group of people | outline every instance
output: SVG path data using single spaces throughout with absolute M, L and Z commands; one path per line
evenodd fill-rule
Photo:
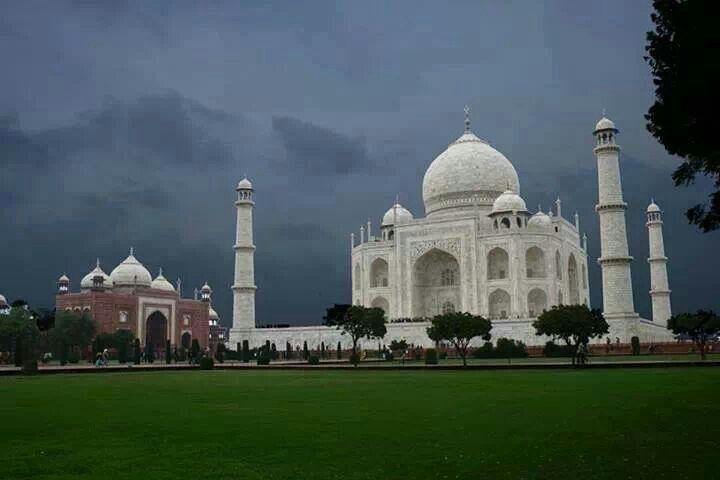
M 109 352 L 107 348 L 105 348 L 102 352 L 98 352 L 96 356 L 95 365 L 97 367 L 106 367 L 108 366 L 109 358 Z

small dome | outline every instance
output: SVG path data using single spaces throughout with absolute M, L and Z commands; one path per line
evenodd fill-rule
M 511 190 L 507 190 L 496 198 L 493 204 L 492 213 L 511 212 L 509 211 L 522 212 L 528 211 L 527 210 L 526 204 L 522 197 Z
M 219 316 L 215 310 L 214 310 L 211 305 L 209 308 L 209 319 L 212 320 L 218 321 L 219 320 Z
M 251 182 L 245 177 L 238 183 L 237 188 L 238 189 L 252 189 L 253 187 Z
M 58 279 L 58 283 L 69 283 L 70 281 L 70 279 L 64 274 Z
M 111 272 L 110 277 L 116 286 L 132 286 L 136 285 L 141 286 L 150 287 L 152 282 L 152 278 L 150 273 L 134 256 L 132 247 L 129 256 Z
M 595 131 L 605 130 L 609 129 L 616 130 L 615 124 L 611 120 L 604 116 L 597 123 L 595 129 Z
M 539 211 L 531 217 L 528 221 L 528 228 L 544 229 L 548 229 L 552 227 L 552 222 L 550 217 L 546 214 L 541 211 Z
M 385 213 L 383 217 L 381 226 L 392 226 L 396 221 L 398 225 L 406 224 L 414 218 L 411 212 L 398 203 L 397 203 Z
M 158 275 L 151 283 L 151 288 L 167 291 L 175 292 L 174 286 L 164 277 L 162 273 L 162 269 L 160 269 Z
M 659 206 L 652 200 L 648 207 L 647 208 L 647 213 L 661 213 L 661 210 Z
M 5 296 L 1 294 L 0 295 L 0 308 L 7 308 L 8 306 L 8 304 Z
M 94 283 L 93 278 L 99 275 L 103 277 L 103 288 L 111 288 L 114 286 L 114 282 L 110 276 L 109 276 L 101 269 L 99 259 L 98 259 L 96 263 L 96 267 L 84 277 L 81 281 L 80 285 L 81 289 L 89 289 L 93 287 Z M 62 276 L 61 279 L 62 282 Z

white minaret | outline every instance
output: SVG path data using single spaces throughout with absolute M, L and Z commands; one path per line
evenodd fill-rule
M 634 307 L 632 283 L 630 265 L 633 259 L 629 254 L 626 227 L 625 212 L 627 205 L 623 199 L 619 162 L 619 147 L 616 142 L 617 129 L 612 121 L 604 116 L 597 124 L 594 133 L 597 143 L 594 152 L 597 158 L 599 199 L 596 209 L 599 215 L 600 229 L 601 256 L 598 260 L 602 270 L 603 292 L 603 313 L 613 328 L 612 334 L 621 337 L 630 336 L 628 320 L 637 318 Z M 629 341 L 629 337 L 622 340 Z
M 650 265 L 650 278 L 651 288 L 650 292 L 652 307 L 652 321 L 664 325 L 671 316 L 671 309 L 670 294 L 667 270 L 667 258 L 665 254 L 662 227 L 663 223 L 662 218 L 662 212 L 658 205 L 652 200 L 647 209 L 647 223 L 649 242 L 649 256 L 648 261 Z
M 253 200 L 253 188 L 251 182 L 245 178 L 238 183 L 236 190 L 238 194 L 235 204 L 237 209 L 236 242 L 234 246 L 235 254 L 235 261 L 234 282 L 232 286 L 233 296 L 233 327 L 231 333 L 231 342 L 238 342 L 244 340 L 249 340 L 249 332 L 255 328 L 255 297 L 256 287 L 254 281 L 254 255 L 255 247 L 253 243 L 253 209 L 255 204 Z

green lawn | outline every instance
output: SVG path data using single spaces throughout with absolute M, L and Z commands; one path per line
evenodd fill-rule
M 248 371 L 120 373 L 0 378 L 0 479 L 128 479 L 139 480 L 215 478 L 261 479 L 349 479 L 488 478 L 527 479 L 660 478 L 720 478 L 720 368 L 687 368 L 574 371 L 374 371 Z

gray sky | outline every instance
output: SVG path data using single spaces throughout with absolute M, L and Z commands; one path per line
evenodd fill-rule
M 256 250 L 257 318 L 259 323 L 319 323 L 328 304 L 350 301 L 348 236 L 370 217 L 376 225 L 397 194 L 416 216 L 423 215 L 421 185 L 426 166 L 462 131 L 463 105 L 472 107 L 473 130 L 506 155 L 517 168 L 527 205 L 548 207 L 559 193 L 568 217 L 577 209 L 589 238 L 591 259 L 598 257 L 597 190 L 591 132 L 604 107 L 621 130 L 623 182 L 627 201 L 636 306 L 642 315 L 649 315 L 647 248 L 644 211 L 652 195 L 665 211 L 665 233 L 675 311 L 720 306 L 713 280 L 720 266 L 716 251 L 718 233 L 702 235 L 686 223 L 682 211 L 709 192 L 703 185 L 684 190 L 674 188 L 669 176 L 677 163 L 646 133 L 643 115 L 653 100 L 651 79 L 643 59 L 646 30 L 650 29 L 650 2 L 519 1 L 427 2 L 152 2 L 81 0 L 70 2 L 2 2 L 0 8 L 0 178 L 0 291 L 11 300 L 20 297 L 37 306 L 52 306 L 56 278 L 66 271 L 75 288 L 99 256 L 107 273 L 126 256 L 130 245 L 154 275 L 161 266 L 169 279 L 182 278 L 186 294 L 206 280 L 215 288 L 215 306 L 226 324 L 230 322 L 234 215 L 234 184 L 247 172 L 256 187 Z M 590 261 L 592 302 L 601 305 L 600 270 Z

